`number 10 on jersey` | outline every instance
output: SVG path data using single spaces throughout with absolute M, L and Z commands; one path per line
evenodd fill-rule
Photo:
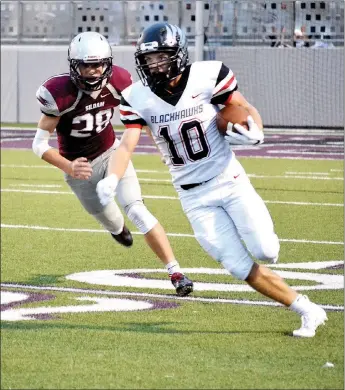
M 173 165 L 182 165 L 186 164 L 186 158 L 192 162 L 203 159 L 209 155 L 209 146 L 203 130 L 201 122 L 195 119 L 181 123 L 181 124 L 178 130 L 184 150 L 179 150 L 176 144 L 172 138 L 169 125 L 160 127 L 158 134 L 159 136 L 164 138 L 167 143 L 171 160 Z

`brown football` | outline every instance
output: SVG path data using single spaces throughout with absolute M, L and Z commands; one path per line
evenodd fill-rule
M 234 124 L 238 123 L 248 129 L 247 118 L 250 114 L 244 107 L 235 105 L 228 105 L 221 109 L 217 114 L 216 121 L 217 127 L 220 133 L 224 135 L 226 134 L 228 121 Z M 234 129 L 233 127 L 233 131 L 238 132 Z

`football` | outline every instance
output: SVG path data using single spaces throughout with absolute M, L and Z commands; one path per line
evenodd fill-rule
M 243 126 L 248 129 L 247 118 L 250 114 L 244 107 L 235 105 L 228 105 L 221 109 L 217 114 L 216 120 L 216 124 L 218 129 L 221 134 L 225 135 L 227 130 L 227 126 L 229 122 L 233 124 L 239 124 Z M 233 129 L 234 132 L 238 132 L 234 128 Z

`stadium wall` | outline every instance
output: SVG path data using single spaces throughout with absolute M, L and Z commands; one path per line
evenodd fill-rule
M 265 126 L 276 127 L 285 127 L 344 128 L 344 48 L 316 49 L 227 47 L 222 46 L 214 49 L 210 56 L 222 61 L 233 70 L 237 78 L 240 90 L 262 115 Z M 68 71 L 67 54 L 67 46 L 14 46 L 2 45 L 1 50 L 1 122 L 33 123 L 38 121 L 40 114 L 35 97 L 36 90 L 43 81 L 52 75 Z M 117 46 L 112 48 L 116 64 L 125 68 L 132 74 L 134 81 L 138 79 L 134 66 L 134 46 Z M 120 124 L 118 114 L 113 119 L 114 124 Z M 190 47 L 191 62 L 194 56 L 194 48 Z

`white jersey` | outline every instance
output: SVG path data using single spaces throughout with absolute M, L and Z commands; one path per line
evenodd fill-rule
M 232 71 L 219 61 L 205 61 L 203 62 L 196 62 L 186 68 L 179 82 L 182 86 L 178 100 L 172 101 L 158 96 L 139 81 L 122 91 L 122 98 L 120 106 L 120 115 L 122 121 L 127 128 L 147 125 L 150 129 L 155 142 L 167 162 L 175 188 L 179 189 L 181 185 L 186 185 L 208 181 L 222 172 L 231 159 L 232 153 L 228 143 L 216 128 L 216 115 L 219 110 L 218 104 L 225 103 L 233 91 L 237 89 L 237 83 Z

